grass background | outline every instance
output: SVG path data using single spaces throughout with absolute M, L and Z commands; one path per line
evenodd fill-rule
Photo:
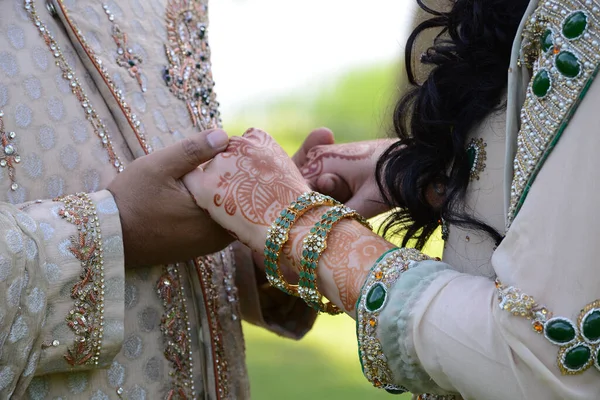
M 326 82 L 322 82 L 293 95 L 247 106 L 239 110 L 233 115 L 225 118 L 225 128 L 230 134 L 239 135 L 250 127 L 260 128 L 270 133 L 290 154 L 294 153 L 308 133 L 316 127 L 325 126 L 333 129 L 337 142 L 347 142 L 382 137 L 390 133 L 391 115 L 395 101 L 399 98 L 403 85 L 396 78 L 402 75 L 399 65 L 386 65 L 362 68 Z M 246 324 L 244 330 L 246 338 L 247 360 L 253 399 L 272 399 L 303 400 L 307 399 L 354 400 L 391 398 L 386 392 L 373 388 L 362 375 L 358 358 L 354 321 L 346 316 L 320 316 L 313 330 L 299 342 L 283 339 L 263 330 Z M 441 242 L 437 238 L 427 251 L 438 256 L 441 252 Z M 409 395 L 393 397 L 397 399 L 409 399 Z

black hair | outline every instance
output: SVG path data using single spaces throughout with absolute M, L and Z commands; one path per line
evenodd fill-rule
M 405 62 L 410 88 L 397 104 L 394 111 L 394 132 L 400 139 L 380 157 L 377 167 L 377 181 L 386 203 L 395 210 L 383 224 L 383 234 L 403 232 L 405 247 L 410 239 L 416 240 L 416 248 L 422 248 L 442 220 L 455 225 L 486 232 L 499 244 L 503 236 L 493 228 L 468 214 L 464 200 L 470 176 L 470 168 L 466 151 L 468 133 L 490 114 L 502 108 L 502 99 L 507 83 L 511 49 L 529 0 L 450 0 L 452 5 L 449 12 L 436 11 L 424 4 L 423 0 L 417 0 L 419 7 L 431 16 L 417 26 L 408 39 L 405 54 Z M 413 66 L 413 55 L 417 38 L 428 29 L 441 29 L 434 41 L 416 62 L 431 70 L 424 83 L 418 83 Z M 444 194 L 439 205 L 432 205 L 425 193 L 433 187 Z

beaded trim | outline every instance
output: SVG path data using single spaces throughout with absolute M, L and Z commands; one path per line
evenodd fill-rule
M 557 359 L 558 367 L 563 375 L 575 375 L 583 373 L 593 365 L 600 371 L 599 357 L 600 353 L 600 299 L 594 301 L 581 310 L 576 323 L 564 317 L 552 317 L 552 313 L 538 303 L 533 297 L 523 293 L 520 289 L 510 286 L 503 285 L 500 281 L 496 281 L 500 308 L 517 316 L 524 317 L 531 321 L 533 329 L 536 333 L 543 335 L 549 342 L 560 347 Z
M 331 197 L 315 192 L 308 192 L 303 194 L 287 208 L 281 212 L 279 216 L 268 230 L 265 246 L 264 254 L 265 258 L 264 263 L 266 276 L 270 284 L 289 295 L 298 296 L 298 287 L 289 284 L 285 280 L 279 266 L 279 258 L 282 250 L 289 237 L 289 233 L 293 225 L 300 217 L 313 208 L 320 206 L 334 206 L 340 204 Z
M 454 395 L 440 395 L 426 394 L 422 394 L 417 397 L 417 400 L 457 400 L 460 398 Z
M 124 168 L 122 161 L 116 154 L 106 126 L 103 123 L 92 104 L 90 102 L 85 91 L 76 75 L 64 56 L 59 45 L 37 14 L 34 0 L 24 0 L 24 8 L 55 58 L 56 64 L 62 72 L 63 78 L 68 81 L 72 92 L 77 98 L 81 104 L 87 119 L 92 126 L 95 133 L 101 141 L 108 154 L 110 162 L 118 172 L 122 172 Z M 57 2 L 62 6 L 61 0 Z
M 0 167 L 7 168 L 9 178 L 11 182 L 11 190 L 16 191 L 19 186 L 16 181 L 15 176 L 15 168 L 14 164 L 20 163 L 21 159 L 20 155 L 18 153 L 17 147 L 13 140 L 16 138 L 16 133 L 13 131 L 6 133 L 4 125 L 4 114 L 2 110 L 0 110 L 0 138 L 2 154 L 0 154 Z
M 312 308 L 318 311 L 333 315 L 341 314 L 343 311 L 331 302 L 327 303 L 322 302 L 323 295 L 319 291 L 317 285 L 317 268 L 319 259 L 321 255 L 327 248 L 327 238 L 334 226 L 343 219 L 353 218 L 371 230 L 373 229 L 370 223 L 362 217 L 354 210 L 342 205 L 338 205 L 328 210 L 315 225 L 303 242 L 302 259 L 300 263 L 300 278 L 298 288 L 298 293 L 303 300 Z
M 229 370 L 223 345 L 222 329 L 219 319 L 219 305 L 218 301 L 219 293 L 219 287 L 215 284 L 211 264 L 214 264 L 213 255 L 196 259 L 196 267 L 200 280 L 204 297 L 205 306 L 209 329 L 212 339 L 211 344 L 213 359 L 214 376 L 216 387 L 217 399 L 227 398 L 229 394 L 229 382 L 228 380 Z
M 111 77 L 103 62 L 95 53 L 77 26 L 72 20 L 66 7 L 63 0 L 57 0 L 57 3 L 61 9 L 66 22 L 75 36 L 77 40 L 98 72 L 113 96 L 117 102 L 143 150 L 147 155 L 154 150 L 148 142 L 144 132 L 144 128 L 141 122 L 128 104 L 124 95 L 117 87 Z
M 141 66 L 143 59 L 130 48 L 128 44 L 128 37 L 126 33 L 122 31 L 119 25 L 114 22 L 115 17 L 107 4 L 103 4 L 103 9 L 109 20 L 112 24 L 112 37 L 117 47 L 117 52 L 116 63 L 121 67 L 126 69 L 132 78 L 136 79 L 142 91 L 146 93 L 147 89 L 143 82 L 141 74 Z
M 207 28 L 208 14 L 207 5 L 199 0 L 169 0 L 166 11 L 166 17 L 168 41 L 165 47 L 168 63 L 163 72 L 163 79 L 173 95 L 186 103 L 188 112 L 194 127 L 204 129 L 221 126 L 218 108 L 219 104 L 216 100 L 210 62 L 210 49 L 207 38 Z
M 386 306 L 388 298 L 388 290 L 393 287 L 402 274 L 416 263 L 431 259 L 415 249 L 402 248 L 389 250 L 379 258 L 370 272 L 361 291 L 361 295 L 357 303 L 357 332 L 360 362 L 365 376 L 374 386 L 395 394 L 407 392 L 406 388 L 392 384 L 393 376 L 377 335 L 378 320 L 381 312 Z
M 160 327 L 166 345 L 164 354 L 166 359 L 171 362 L 172 370 L 169 374 L 172 387 L 167 393 L 166 398 L 196 399 L 197 394 L 194 385 L 191 328 L 181 276 L 178 265 L 164 266 L 164 272 L 157 284 L 157 293 L 162 301 L 165 311 L 162 317 Z
M 540 2 L 538 8 L 528 23 L 524 32 L 522 51 L 525 55 L 525 64 L 533 66 L 533 76 L 528 88 L 525 102 L 521 114 L 521 129 L 518 135 L 510 204 L 508 218 L 508 226 L 512 223 L 524 202 L 529 190 L 542 166 L 563 133 L 597 73 L 600 59 L 600 26 L 598 1 L 585 0 L 546 0 Z
M 94 203 L 86 193 L 66 196 L 55 199 L 55 201 L 64 203 L 64 208 L 59 209 L 59 216 L 77 227 L 78 233 L 71 238 L 70 252 L 80 261 L 82 269 L 81 279 L 72 286 L 71 296 L 74 301 L 74 306 L 66 317 L 67 324 L 75 335 L 74 344 L 68 348 L 64 358 L 72 366 L 98 364 L 102 348 L 104 317 L 104 277 L 102 236 L 99 221 Z
M 487 145 L 482 138 L 472 138 L 466 150 L 468 159 L 470 163 L 470 181 L 480 180 L 480 175 L 486 167 L 487 154 L 486 149 Z

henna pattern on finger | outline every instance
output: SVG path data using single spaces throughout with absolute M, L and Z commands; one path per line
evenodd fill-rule
M 214 196 L 214 204 L 218 207 L 223 207 L 227 213 L 232 216 L 239 211 L 243 217 L 252 223 L 265 226 L 269 225 L 276 219 L 280 212 L 284 208 L 297 198 L 306 188 L 306 184 L 291 160 L 282 148 L 268 135 L 254 130 L 250 130 L 245 133 L 243 138 L 231 138 L 227 152 L 219 156 L 226 158 L 236 157 L 236 172 L 227 172 L 220 176 L 218 186 L 221 191 Z
M 307 161 L 301 168 L 301 172 L 304 178 L 308 180 L 319 176 L 323 173 L 325 160 L 330 159 L 339 159 L 349 161 L 357 161 L 367 159 L 371 157 L 377 146 L 376 142 L 360 142 L 334 146 L 335 150 L 331 150 L 331 145 L 323 145 L 312 148 L 307 154 Z

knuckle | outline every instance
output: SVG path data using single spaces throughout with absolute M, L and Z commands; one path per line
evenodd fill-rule
M 185 138 L 180 142 L 181 144 L 183 156 L 190 164 L 194 165 L 198 165 L 203 162 L 204 162 L 207 157 L 206 150 L 204 146 L 200 143 L 189 138 Z

